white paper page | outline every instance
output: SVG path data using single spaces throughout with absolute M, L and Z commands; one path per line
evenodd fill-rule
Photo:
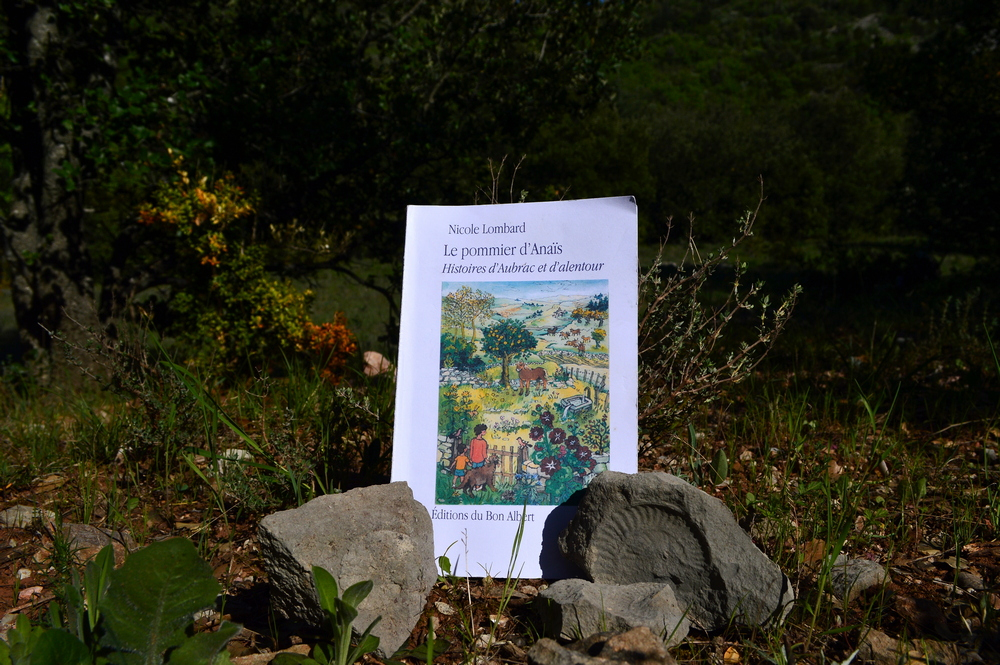
M 524 503 L 525 527 L 514 575 L 554 579 L 574 574 L 558 551 L 557 536 L 574 513 L 580 490 L 605 468 L 634 474 L 637 467 L 637 207 L 631 196 L 577 201 L 448 207 L 410 206 L 407 219 L 392 480 L 405 480 L 432 515 L 437 556 L 445 552 L 463 575 L 506 577 Z

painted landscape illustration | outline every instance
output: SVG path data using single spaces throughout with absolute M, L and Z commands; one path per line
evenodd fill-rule
M 610 442 L 608 376 L 609 359 L 608 280 L 555 280 L 514 282 L 442 283 L 436 495 L 436 504 L 533 505 L 557 505 L 569 501 L 599 473 L 607 468 Z

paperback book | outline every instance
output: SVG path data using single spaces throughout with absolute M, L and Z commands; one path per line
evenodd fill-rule
M 631 196 L 579 201 L 448 207 L 410 206 L 407 219 L 392 478 L 409 482 L 415 496 L 432 514 L 437 555 L 445 554 L 469 576 L 565 577 L 573 572 L 559 554 L 556 541 L 587 485 L 603 470 L 635 472 L 637 464 L 637 208 Z M 521 537 L 515 570 L 506 570 L 520 529 Z

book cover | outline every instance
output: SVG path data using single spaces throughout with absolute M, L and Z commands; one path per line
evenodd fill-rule
M 450 207 L 416 206 L 408 207 L 392 479 L 405 480 L 432 515 L 437 555 L 445 553 L 469 575 L 561 578 L 571 573 L 555 542 L 588 482 L 605 469 L 634 473 L 637 465 L 637 208 L 631 196 L 579 201 Z M 506 570 L 521 520 L 525 525 L 515 571 Z

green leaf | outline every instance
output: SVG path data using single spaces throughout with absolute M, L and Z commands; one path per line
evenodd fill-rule
M 100 603 L 108 587 L 110 574 L 114 569 L 114 557 L 113 546 L 109 544 L 103 548 L 94 559 L 87 564 L 84 574 L 85 594 L 87 606 L 88 625 L 91 631 L 95 629 L 100 617 Z
M 61 629 L 48 629 L 40 637 L 31 653 L 30 661 L 32 665 L 88 665 L 92 662 L 90 653 L 85 644 L 76 637 Z
M 186 640 L 183 644 L 170 653 L 167 663 L 171 665 L 204 665 L 208 663 L 212 663 L 218 654 L 225 649 L 226 644 L 240 632 L 241 625 L 224 621 L 216 632 L 207 632 L 199 633 Z
M 188 540 L 178 538 L 158 542 L 131 555 L 121 568 L 111 573 L 109 585 L 100 606 L 108 632 L 102 639 L 102 645 L 113 650 L 108 659 L 113 663 L 127 665 L 138 663 L 145 665 L 162 664 L 164 655 L 169 649 L 180 646 L 185 640 L 184 630 L 190 623 L 195 612 L 212 605 L 220 587 L 213 577 L 210 566 L 200 558 L 194 545 Z
M 0 640 L 0 665 L 12 665 L 10 657 L 10 650 L 7 644 L 4 640 Z
M 339 595 L 339 591 L 337 583 L 334 577 L 326 570 L 317 566 L 313 566 L 312 570 L 314 582 L 321 608 L 325 611 L 335 614 L 336 608 L 336 601 Z
M 281 653 L 271 660 L 272 665 L 322 665 L 313 659 L 301 654 L 285 653 Z
M 355 584 L 344 591 L 343 598 L 344 602 L 356 609 L 360 604 L 372 591 L 374 586 L 372 581 L 363 581 Z
M 342 599 L 338 598 L 334 600 L 336 609 L 333 614 L 339 624 L 343 626 L 350 626 L 357 617 L 358 613 L 354 606 L 349 605 Z

